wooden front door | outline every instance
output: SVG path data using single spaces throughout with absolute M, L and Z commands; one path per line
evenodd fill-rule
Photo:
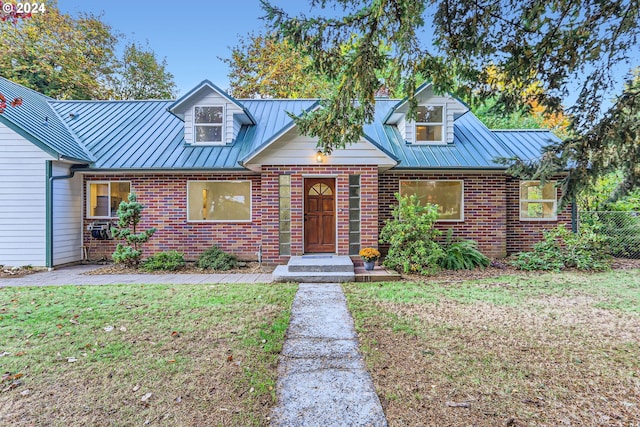
M 306 178 L 304 189 L 305 193 L 304 204 L 304 249 L 305 253 L 335 253 L 335 248 L 336 227 L 335 220 L 335 180 L 332 178 Z

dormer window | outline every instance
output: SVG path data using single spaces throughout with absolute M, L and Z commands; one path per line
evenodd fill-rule
M 428 105 L 430 106 L 418 106 L 415 127 L 415 131 L 416 143 L 444 143 L 444 119 L 445 115 L 444 106 Z
M 195 143 L 203 143 L 220 144 L 224 143 L 224 111 L 225 107 L 221 105 L 222 106 L 194 106 L 194 127 Z

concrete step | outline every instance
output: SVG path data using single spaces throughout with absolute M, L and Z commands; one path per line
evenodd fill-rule
M 286 265 L 276 266 L 272 276 L 274 282 L 287 282 L 310 283 L 338 283 L 354 281 L 356 276 L 353 272 L 293 272 L 289 271 Z
M 340 272 L 353 274 L 354 270 L 353 264 L 349 256 L 344 256 L 330 255 L 313 255 L 293 256 L 291 257 L 287 266 L 289 272 L 318 272 L 325 273 Z

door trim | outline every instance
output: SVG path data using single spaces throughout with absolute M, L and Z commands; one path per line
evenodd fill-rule
M 306 196 L 305 191 L 307 179 L 332 179 L 334 184 L 333 186 L 334 194 L 334 246 L 333 251 L 327 253 L 337 254 L 338 240 L 338 208 L 337 210 L 338 202 L 337 175 L 305 175 L 302 176 L 303 180 L 302 187 L 303 191 L 302 204 L 302 212 L 303 216 L 302 225 L 302 253 L 307 254 L 324 253 L 322 252 L 308 252 L 306 249 L 306 241 L 305 237 L 306 227 L 304 221 L 304 215 L 306 211 Z

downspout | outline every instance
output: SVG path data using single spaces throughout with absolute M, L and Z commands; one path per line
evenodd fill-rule
M 53 208 L 52 202 L 53 194 L 53 185 L 55 180 L 71 179 L 75 176 L 75 171 L 72 166 L 68 175 L 53 176 L 53 160 L 46 160 L 46 176 L 47 180 L 46 197 L 46 223 L 45 227 L 46 239 L 46 267 L 51 270 L 53 267 Z

